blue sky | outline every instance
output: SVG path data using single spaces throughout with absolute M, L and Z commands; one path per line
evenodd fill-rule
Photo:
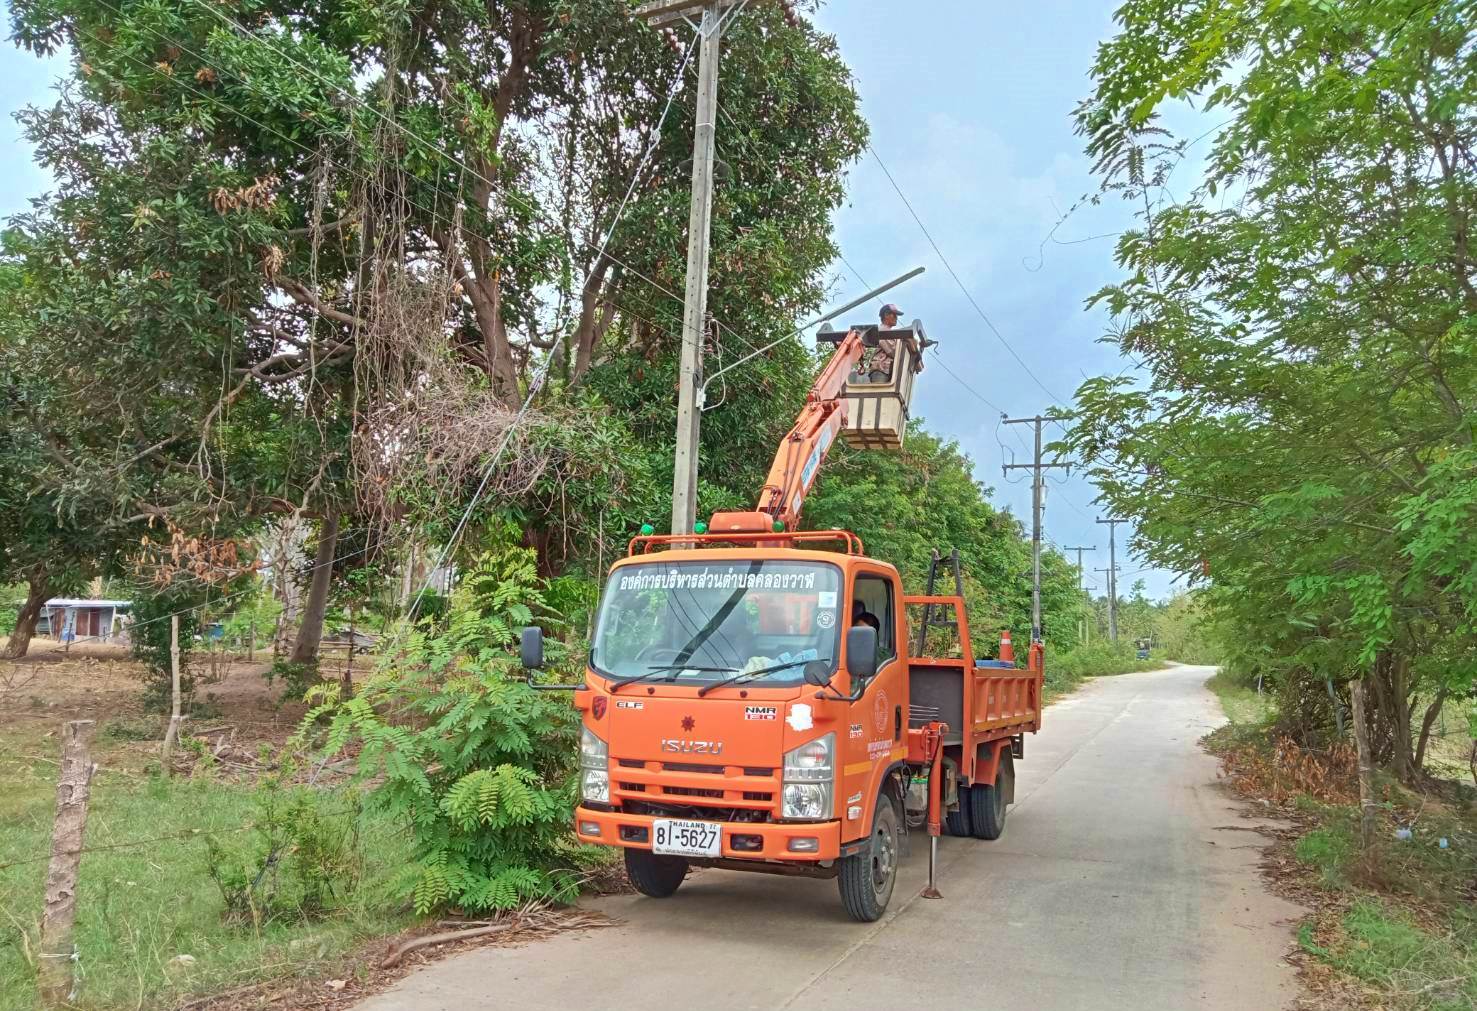
M 850 175 L 850 200 L 837 219 L 838 238 L 845 257 L 871 285 L 923 264 L 929 271 L 887 297 L 925 323 L 948 372 L 935 361 L 920 378 L 913 408 L 936 431 L 956 439 L 976 462 L 977 475 L 995 488 L 995 500 L 1029 522 L 1031 495 L 1025 472 L 1002 478 L 1001 461 L 1028 461 L 1029 427 L 998 429 L 999 408 L 1014 417 L 1032 416 L 1071 396 L 1085 376 L 1121 372 L 1127 363 L 1097 341 L 1108 323 L 1103 313 L 1084 311 L 1084 299 L 1119 275 L 1112 262 L 1112 238 L 1081 239 L 1118 231 L 1130 223 L 1128 211 L 1113 201 L 1079 210 L 1057 229 L 1056 242 L 1046 240 L 1063 212 L 1097 185 L 1070 120 L 1073 107 L 1089 91 L 1088 73 L 1098 41 L 1111 34 L 1113 3 L 1094 0 L 1039 0 L 1031 4 L 982 3 L 977 0 L 832 0 L 817 16 L 818 25 L 835 34 L 856 79 L 876 150 L 980 308 L 1034 375 L 1018 364 L 959 289 L 872 157 L 866 154 Z M 47 186 L 11 116 L 19 107 L 48 100 L 54 79 L 67 70 L 66 59 L 40 60 L 8 45 L 0 53 L 0 141 L 7 156 L 0 180 L 0 217 L 16 213 Z M 1056 473 L 1047 493 L 1046 536 L 1060 546 L 1097 545 L 1085 562 L 1088 569 L 1107 566 L 1107 529 L 1092 522 L 1100 514 L 1089 482 Z M 1172 575 L 1143 567 L 1122 550 L 1129 531 L 1119 527 L 1120 592 L 1142 577 L 1154 597 L 1170 593 Z M 849 274 L 837 284 L 837 303 L 866 289 Z M 1101 577 L 1088 571 L 1088 583 L 1101 586 Z
M 1106 313 L 1084 311 L 1084 299 L 1117 277 L 1111 234 L 1132 224 L 1128 211 L 1113 199 L 1075 211 L 1056 231 L 1057 242 L 1045 241 L 1064 212 L 1097 186 L 1070 115 L 1090 89 L 1089 72 L 1098 42 L 1111 34 L 1114 3 L 1094 0 L 1041 0 L 1028 4 L 943 0 L 922 4 L 835 0 L 816 19 L 835 36 L 855 78 L 876 151 L 979 307 L 1000 332 L 997 337 L 964 296 L 871 155 L 865 155 L 850 177 L 850 200 L 836 223 L 843 254 L 870 284 L 878 284 L 920 264 L 928 273 L 889 295 L 910 317 L 922 318 L 952 376 L 935 363 L 919 378 L 913 410 L 933 429 L 956 439 L 976 462 L 976 475 L 995 488 L 995 498 L 1029 523 L 1031 494 L 1027 473 L 1001 474 L 1001 462 L 1027 462 L 1030 428 L 997 429 L 1000 410 L 1014 418 L 1032 416 L 1069 400 L 1084 377 L 1122 371 L 1128 363 L 1098 341 L 1107 328 Z M 1108 566 L 1107 536 L 1090 482 L 1057 473 L 1047 492 L 1046 536 L 1060 546 L 1098 546 L 1086 556 L 1086 569 Z M 1123 551 L 1128 528 L 1119 526 L 1120 593 L 1141 577 L 1155 597 L 1171 592 L 1172 574 L 1144 568 Z M 846 294 L 866 290 L 853 276 L 841 285 Z M 1020 365 L 1002 343 L 1001 336 L 1026 364 Z M 1088 571 L 1088 583 L 1101 586 L 1102 577 Z

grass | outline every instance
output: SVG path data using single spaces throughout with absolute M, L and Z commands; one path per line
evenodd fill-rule
M 1258 727 L 1267 724 L 1275 715 L 1275 700 L 1270 693 L 1258 691 L 1254 682 L 1250 683 L 1229 669 L 1223 668 L 1207 681 L 1207 686 L 1216 694 L 1230 722 L 1238 726 Z
M 1477 813 L 1465 793 L 1454 789 L 1424 796 L 1411 793 L 1386 774 L 1375 777 L 1380 804 L 1376 834 L 1367 851 L 1360 848 L 1352 756 L 1332 748 L 1322 752 L 1301 751 L 1285 741 L 1274 747 L 1269 734 L 1272 709 L 1245 686 L 1221 676 L 1210 680 L 1232 721 L 1208 737 L 1207 746 L 1223 758 L 1231 785 L 1244 795 L 1271 801 L 1299 826 L 1291 848 L 1293 875 L 1275 879 L 1292 886 L 1294 897 L 1316 909 L 1298 934 L 1301 947 L 1340 976 L 1358 982 L 1344 1006 L 1422 1011 L 1452 1011 L 1477 1008 Z
M 1477 1005 L 1477 922 L 1469 913 L 1465 922 L 1434 930 L 1418 925 L 1408 913 L 1387 902 L 1367 897 L 1356 898 L 1331 931 L 1331 938 L 1317 938 L 1310 925 L 1299 933 L 1302 948 L 1342 972 L 1370 984 L 1398 1007 L 1418 1008 L 1424 1011 L 1468 1011 Z
M 101 1010 L 172 1006 L 187 996 L 217 992 L 288 974 L 312 975 L 317 967 L 369 938 L 399 930 L 411 920 L 390 894 L 387 881 L 408 850 L 405 835 L 377 816 L 360 815 L 359 831 L 365 864 L 360 880 L 323 919 L 289 918 L 257 928 L 224 923 L 222 898 L 208 871 L 204 837 L 214 832 L 223 842 L 246 839 L 243 829 L 259 814 L 256 790 L 210 777 L 162 780 L 143 773 L 109 769 L 106 738 L 95 744 L 103 769 L 95 776 L 79 880 L 77 922 L 74 936 L 82 976 L 76 1007 Z M 0 774 L 7 786 L 0 796 L 0 866 L 26 860 L 0 873 L 0 1011 L 30 1009 L 35 1000 L 33 961 L 40 916 L 54 798 L 55 763 L 39 755 L 51 750 L 49 741 L 33 739 L 21 745 L 12 735 L 0 751 Z M 159 840 L 142 846 L 121 845 L 149 839 Z

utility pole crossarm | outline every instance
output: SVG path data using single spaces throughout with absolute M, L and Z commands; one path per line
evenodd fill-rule
M 697 12 L 711 4 L 713 0 L 653 0 L 636 8 L 633 12 L 633 17 L 655 24 L 662 23 L 676 16 L 684 16 Z M 731 7 L 738 0 L 720 0 L 714 5 L 723 8 Z

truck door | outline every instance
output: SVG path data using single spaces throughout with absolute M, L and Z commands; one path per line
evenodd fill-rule
M 839 812 L 843 820 L 843 840 L 850 840 L 870 833 L 874 805 L 884 772 L 906 753 L 907 705 L 907 673 L 904 624 L 900 606 L 901 594 L 895 574 L 886 570 L 861 567 L 854 571 L 849 612 L 853 623 L 875 617 L 878 627 L 879 672 L 866 686 L 861 698 L 851 705 L 844 741 L 839 749 L 843 757 Z

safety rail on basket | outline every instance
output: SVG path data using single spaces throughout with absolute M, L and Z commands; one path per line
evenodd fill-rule
M 849 531 L 839 530 L 819 530 L 815 531 L 739 532 L 667 535 L 642 535 L 631 538 L 627 554 L 633 556 L 666 549 L 744 547 L 787 547 L 808 546 L 840 542 L 848 555 L 864 555 L 864 547 L 861 537 Z

